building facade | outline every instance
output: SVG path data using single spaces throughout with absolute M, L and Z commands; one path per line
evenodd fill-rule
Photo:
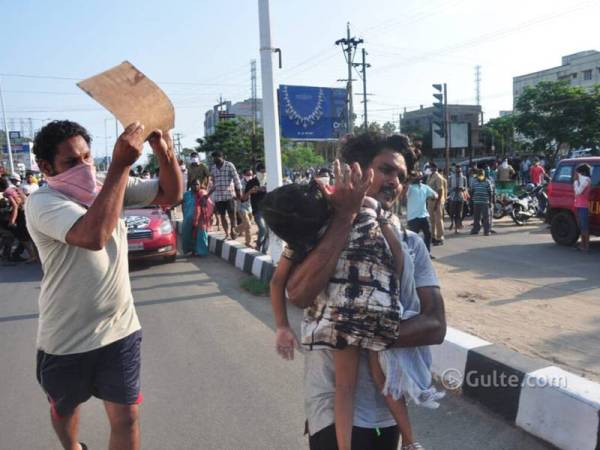
M 513 78 L 513 106 L 515 105 L 518 98 L 526 87 L 536 85 L 542 81 L 566 81 L 573 86 L 580 86 L 590 90 L 595 85 L 600 83 L 600 52 L 595 50 L 588 50 L 565 56 L 562 57 L 562 65 L 560 66 L 528 74 L 517 76 Z
M 475 154 L 480 153 L 483 147 L 480 141 L 480 134 L 481 130 L 480 121 L 482 110 L 481 105 L 458 105 L 448 104 L 448 114 L 450 123 L 468 123 L 470 127 L 470 133 L 469 140 Z M 422 104 L 419 110 L 409 111 L 404 112 L 401 123 L 401 129 L 403 133 L 410 133 L 418 130 L 426 136 L 431 133 L 434 116 L 433 114 L 435 109 L 433 106 L 424 108 Z M 461 149 L 461 153 L 465 153 L 469 148 Z
M 230 101 L 224 101 L 219 104 L 214 106 L 211 110 L 206 111 L 204 121 L 204 137 L 208 136 L 214 133 L 217 124 L 219 120 L 241 117 L 251 121 L 254 116 L 254 103 L 252 99 L 248 99 L 243 101 L 234 103 Z M 262 124 L 262 99 L 256 99 L 256 116 L 257 124 Z

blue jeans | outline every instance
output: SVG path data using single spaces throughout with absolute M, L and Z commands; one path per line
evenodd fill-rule
M 256 211 L 258 212 L 254 212 L 254 217 L 258 228 L 257 247 L 258 250 L 264 253 L 266 253 L 268 249 L 268 229 L 265 221 L 260 211 Z

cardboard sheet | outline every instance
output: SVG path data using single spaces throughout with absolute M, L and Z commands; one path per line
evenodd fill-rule
M 77 85 L 95 100 L 110 111 L 119 121 L 124 128 L 137 120 L 145 126 L 145 139 L 154 129 L 160 129 L 166 132 L 174 128 L 174 108 L 170 100 L 158 86 L 130 63 L 126 61 L 119 65 L 99 74 L 77 83 Z

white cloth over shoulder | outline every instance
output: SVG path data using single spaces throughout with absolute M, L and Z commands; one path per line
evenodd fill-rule
M 379 352 L 379 360 L 386 377 L 386 381 L 383 391 L 383 395 L 391 395 L 397 401 L 403 394 L 408 400 L 412 400 L 415 404 L 434 409 L 439 406 L 438 400 L 444 397 L 445 393 L 437 390 L 432 382 L 431 367 L 432 362 L 431 351 L 428 345 L 419 347 L 394 348 Z M 409 254 L 408 246 L 402 241 L 404 264 L 400 287 L 400 301 L 403 307 L 403 314 L 402 319 L 406 320 L 420 314 L 420 301 L 417 294 L 415 282 L 414 263 Z

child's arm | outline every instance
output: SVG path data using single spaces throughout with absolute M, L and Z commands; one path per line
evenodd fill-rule
M 293 267 L 293 262 L 282 256 L 270 282 L 270 293 L 271 301 L 276 327 L 276 351 L 285 359 L 293 359 L 294 355 L 294 347 L 298 348 L 298 341 L 294 333 L 289 324 L 285 296 L 285 285 Z

